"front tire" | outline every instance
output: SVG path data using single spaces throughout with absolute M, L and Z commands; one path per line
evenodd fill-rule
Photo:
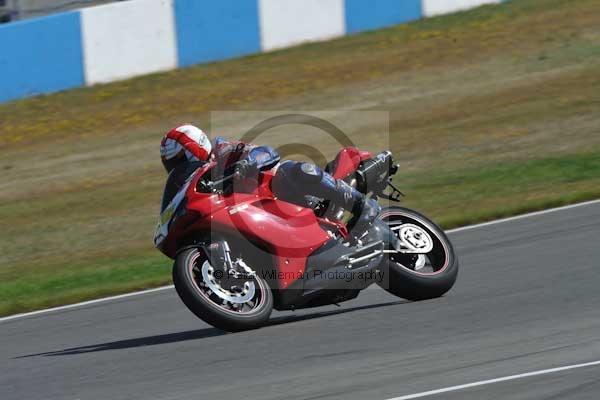
M 230 288 L 221 287 L 224 273 L 218 274 L 210 263 L 203 250 L 199 248 L 191 248 L 183 251 L 178 255 L 173 267 L 173 279 L 176 291 L 187 308 L 204 321 L 213 326 L 226 331 L 233 332 L 259 328 L 267 322 L 273 309 L 273 294 L 266 281 L 257 275 L 251 278 L 244 278 L 243 287 L 233 293 Z
M 414 301 L 440 297 L 452 288 L 457 278 L 459 263 L 451 242 L 441 228 L 425 216 L 413 210 L 401 207 L 385 207 L 378 217 L 391 228 L 396 235 L 406 234 L 404 239 L 412 240 L 415 247 L 423 246 L 423 250 L 428 252 L 424 254 L 391 254 L 385 263 L 384 270 L 389 279 L 384 279 L 380 285 L 387 291 L 399 297 Z

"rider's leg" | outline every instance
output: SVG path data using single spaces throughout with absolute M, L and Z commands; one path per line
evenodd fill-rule
M 323 172 L 318 166 L 309 163 L 292 161 L 286 161 L 280 165 L 273 180 L 272 187 L 275 194 L 284 201 L 295 202 L 302 202 L 305 195 L 310 195 L 325 199 L 351 212 L 355 217 L 355 231 L 362 231 L 376 218 L 380 208 L 376 201 L 368 199 L 363 194 L 342 180 L 337 180 L 327 173 Z

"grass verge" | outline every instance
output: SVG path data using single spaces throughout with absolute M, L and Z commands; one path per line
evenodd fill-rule
M 405 204 L 426 212 L 441 223 L 444 228 L 451 228 L 494 219 L 592 199 L 600 198 L 600 150 L 590 153 L 529 161 L 524 163 L 503 163 L 493 167 L 405 177 L 401 175 L 398 183 L 409 195 Z M 41 271 L 33 269 L 0 282 L 0 315 L 7 315 L 18 312 L 63 304 L 162 285 L 170 282 L 170 262 L 151 248 L 144 252 L 75 262 L 67 267 L 58 264 L 52 268 L 46 267 Z M 554 194 L 548 194 L 547 186 L 558 188 Z
M 408 195 L 404 204 L 425 212 L 447 228 L 600 197 L 600 3 L 595 0 L 520 0 L 328 42 L 202 66 L 0 105 L 0 222 L 0 316 L 169 283 L 171 263 L 152 248 L 151 239 L 164 177 L 156 152 L 162 131 L 172 124 L 189 121 L 207 125 L 209 110 L 380 110 L 390 112 L 390 141 L 381 136 L 380 126 L 356 118 L 343 127 L 352 140 L 375 152 L 390 147 L 404 166 L 396 181 Z M 268 142 L 275 145 L 312 136 L 298 127 L 270 137 Z M 336 146 L 324 143 L 318 147 L 328 157 L 335 155 Z M 245 122 L 241 116 L 224 128 L 232 133 Z

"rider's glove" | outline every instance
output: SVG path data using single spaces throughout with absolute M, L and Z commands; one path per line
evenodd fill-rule
M 234 171 L 234 177 L 238 180 L 246 178 L 246 177 L 255 175 L 258 171 L 257 167 L 256 162 L 252 162 L 248 160 L 243 160 L 236 163 Z

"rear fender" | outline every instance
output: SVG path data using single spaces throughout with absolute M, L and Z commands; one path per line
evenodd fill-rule
M 327 170 L 335 179 L 345 179 L 357 170 L 362 161 L 366 160 L 372 157 L 371 153 L 366 151 L 362 151 L 354 147 L 346 147 L 339 151 L 336 157 L 328 166 Z

